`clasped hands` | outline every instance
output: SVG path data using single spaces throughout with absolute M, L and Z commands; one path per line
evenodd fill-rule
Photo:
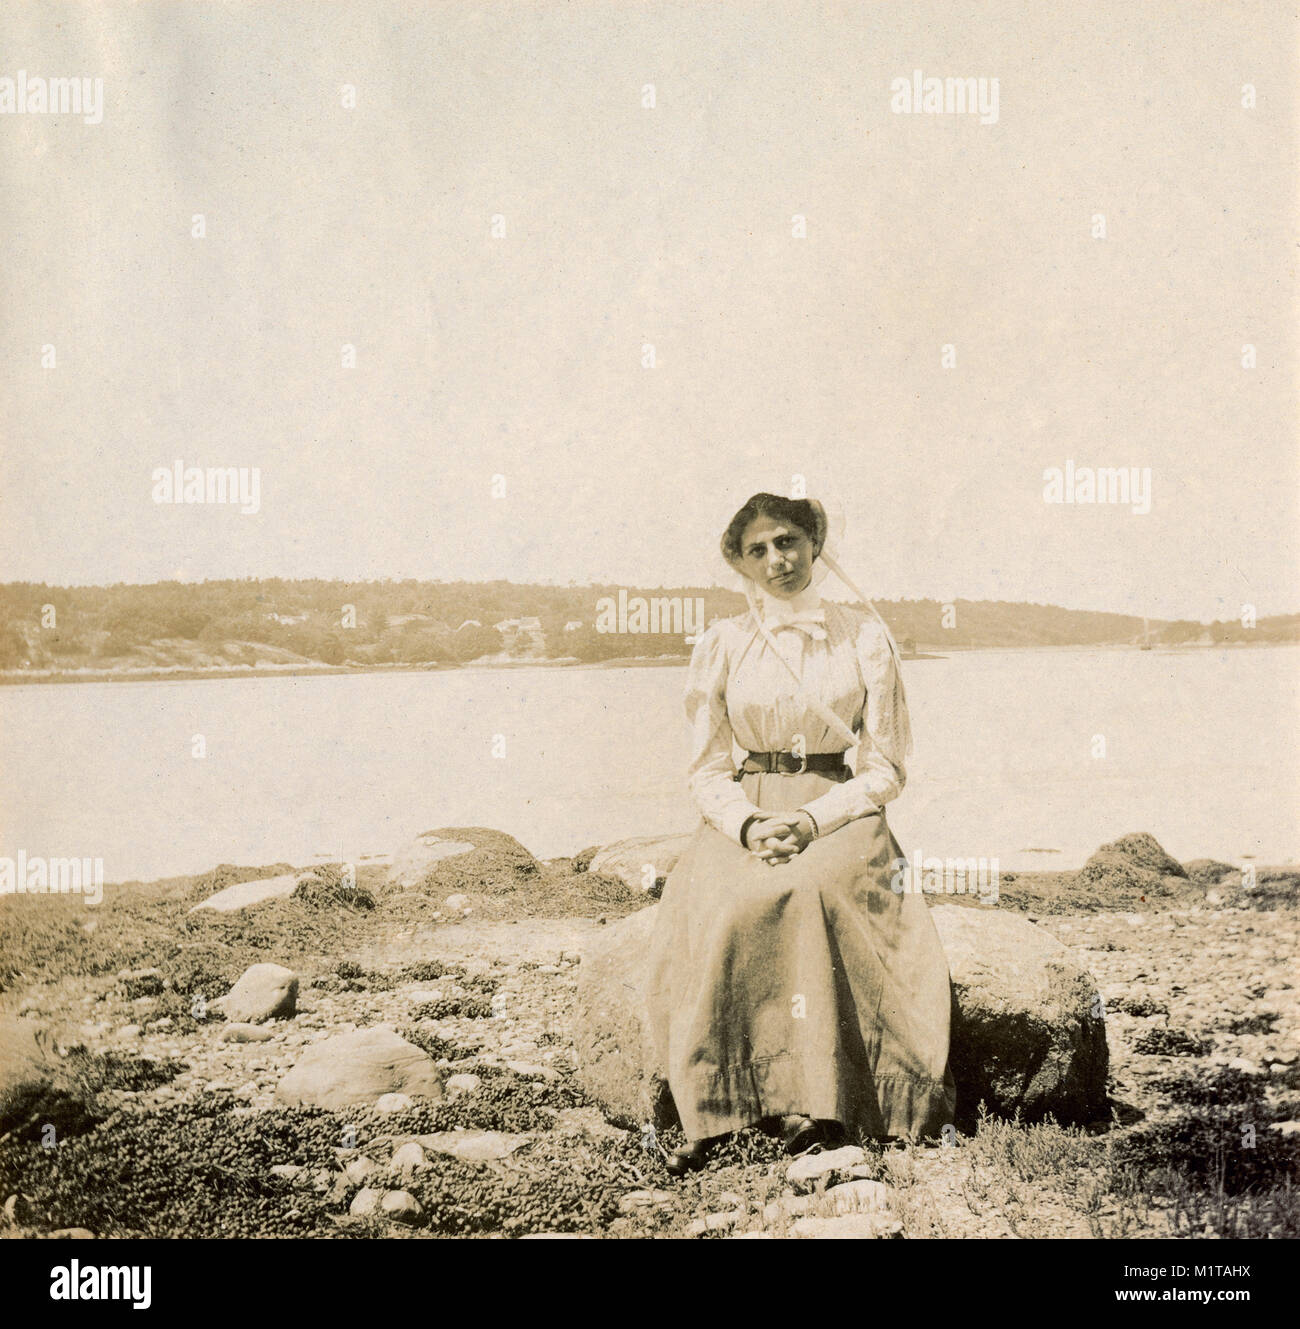
M 815 837 L 812 819 L 806 812 L 797 812 L 767 816 L 751 823 L 745 834 L 746 847 L 771 867 L 784 864 L 807 847 Z

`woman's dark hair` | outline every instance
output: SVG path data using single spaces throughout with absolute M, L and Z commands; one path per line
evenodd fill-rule
M 820 506 L 806 499 L 792 499 L 768 493 L 759 493 L 750 497 L 732 518 L 721 540 L 721 549 L 724 557 L 729 563 L 736 564 L 741 560 L 741 543 L 745 530 L 754 519 L 761 516 L 777 519 L 799 527 L 814 542 L 815 554 L 820 554 L 826 538 L 826 518 Z

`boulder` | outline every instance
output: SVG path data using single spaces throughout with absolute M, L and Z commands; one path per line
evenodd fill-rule
M 39 1139 L 47 1126 L 55 1127 L 56 1137 L 88 1129 L 98 1118 L 83 1093 L 71 1080 L 58 1055 L 54 1037 L 46 1028 L 31 1019 L 8 1017 L 0 1021 L 0 1135 L 11 1133 L 22 1139 Z
M 539 872 L 539 864 L 530 852 L 512 836 L 488 828 L 470 827 L 462 828 L 442 828 L 422 833 L 395 853 L 385 877 L 384 893 L 413 892 L 430 895 L 441 901 L 447 896 L 467 892 L 505 893 L 518 888 Z
M 385 1094 L 398 1093 L 440 1101 L 443 1096 L 441 1077 L 434 1062 L 422 1049 L 406 1041 L 389 1028 L 369 1027 L 331 1037 L 309 1046 L 297 1064 L 282 1078 L 276 1090 L 276 1099 L 288 1105 L 317 1106 L 334 1110 L 374 1103 Z
M 1149 833 L 1137 833 L 1124 836 L 1112 843 L 1104 845 L 1089 858 L 1079 873 L 1079 882 L 1104 890 L 1118 891 L 1136 888 L 1162 893 L 1166 890 L 1165 878 L 1172 877 L 1185 881 L 1188 876 L 1182 865 L 1168 854 Z
M 190 912 L 209 910 L 219 912 L 230 912 L 255 905 L 271 899 L 286 898 L 292 895 L 301 874 L 295 872 L 266 878 L 237 883 L 218 891 L 192 908 Z
M 650 1035 L 645 1001 L 646 969 L 658 906 L 650 906 L 609 925 L 584 951 L 576 994 L 573 1027 L 578 1079 L 588 1096 L 602 1107 L 610 1120 L 633 1129 L 650 1122 L 661 1128 L 678 1123 L 678 1115 Z
M 290 1018 L 295 1014 L 299 983 L 298 976 L 291 970 L 275 964 L 263 963 L 250 966 L 227 995 L 214 1000 L 210 1005 L 233 1023 L 259 1024 L 271 1018 Z
M 633 889 L 644 892 L 657 899 L 661 895 L 665 881 L 692 837 L 693 832 L 667 836 L 635 837 L 619 841 L 596 851 L 586 863 L 586 870 L 594 874 L 617 878 Z
M 957 1124 L 969 1126 L 982 1100 L 994 1115 L 1010 1116 L 1019 1111 L 1026 1121 L 1051 1114 L 1063 1122 L 1092 1120 L 1105 1112 L 1108 1053 L 1096 983 L 1056 938 L 1021 917 L 1004 911 L 935 902 L 930 912 L 948 955 L 954 1000 L 951 1063 L 958 1091 Z M 579 1083 L 613 1122 L 632 1128 L 650 1122 L 661 1128 L 677 1123 L 677 1115 L 650 1037 L 645 1008 L 646 968 L 658 906 L 651 906 L 612 924 L 588 945 L 579 974 L 574 1027 Z
M 1090 1121 L 1105 1114 L 1108 1050 L 1096 981 L 1051 934 L 1015 914 L 998 909 L 976 909 L 937 902 L 930 912 L 947 954 L 953 988 L 953 1016 L 950 1061 L 958 1092 L 957 1124 L 969 1128 L 982 1100 L 995 1115 L 1039 1119 L 1050 1114 L 1062 1123 Z

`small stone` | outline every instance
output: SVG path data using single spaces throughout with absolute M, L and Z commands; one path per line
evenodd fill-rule
M 702 1236 L 708 1232 L 727 1230 L 735 1226 L 743 1220 L 744 1216 L 743 1210 L 730 1212 L 716 1212 L 708 1214 L 702 1219 L 693 1221 L 687 1228 L 687 1235 L 692 1236 Z
M 406 1111 L 414 1107 L 414 1101 L 409 1095 L 393 1092 L 384 1094 L 377 1099 L 375 1105 L 376 1110 L 383 1113 L 390 1113 Z
M 294 1164 L 276 1164 L 269 1169 L 270 1176 L 291 1182 L 295 1181 L 306 1169 L 302 1166 Z
M 151 1021 L 148 1027 L 152 1030 L 164 1030 L 172 1027 L 173 1021 L 170 1016 L 164 1016 L 152 1021 Z
M 444 908 L 449 911 L 455 913 L 463 912 L 469 905 L 469 899 L 465 895 L 457 893 L 447 897 L 444 901 Z
M 888 1186 L 878 1180 L 860 1179 L 832 1187 L 825 1192 L 824 1202 L 832 1206 L 835 1215 L 869 1212 L 884 1212 L 890 1208 L 890 1191 Z
M 367 1216 L 372 1215 L 378 1210 L 385 1193 L 375 1188 L 364 1187 L 356 1194 L 351 1203 L 349 1211 L 353 1216 Z
M 427 1166 L 427 1159 L 424 1149 L 418 1142 L 408 1141 L 399 1147 L 394 1153 L 391 1160 L 391 1168 L 398 1173 L 412 1173 L 421 1168 Z
M 507 1157 L 529 1141 L 526 1135 L 489 1131 L 449 1131 L 417 1136 L 418 1143 L 436 1152 L 449 1154 L 464 1161 L 479 1162 L 495 1161 Z
M 524 1077 L 531 1078 L 539 1078 L 552 1081 L 559 1079 L 559 1073 L 550 1067 L 523 1061 L 509 1060 L 505 1063 L 507 1068 Z
M 127 1039 L 133 1039 L 141 1036 L 141 1026 L 137 1024 L 128 1024 L 121 1027 L 118 1031 L 119 1038 Z
M 847 1146 L 840 1149 L 818 1154 L 810 1154 L 795 1160 L 787 1169 L 787 1180 L 798 1189 L 809 1189 L 818 1179 L 864 1163 L 866 1159 L 865 1151 L 860 1146 Z
M 353 1159 L 349 1162 L 344 1170 L 344 1174 L 349 1181 L 357 1185 L 362 1185 L 377 1169 L 377 1164 L 369 1158 L 363 1155 Z
M 95 1233 L 88 1229 L 76 1227 L 72 1228 L 65 1228 L 52 1231 L 48 1234 L 48 1239 L 78 1239 L 83 1240 L 95 1238 Z
M 453 1098 L 476 1092 L 482 1085 L 482 1079 L 473 1073 L 461 1072 L 451 1076 L 446 1080 L 445 1088 Z
M 1285 1138 L 1289 1138 L 1300 1135 L 1300 1121 L 1294 1120 L 1276 1122 L 1271 1124 L 1271 1129 L 1275 1130 Z
M 763 1211 L 763 1221 L 769 1225 L 774 1225 L 791 1217 L 804 1214 L 812 1205 L 814 1197 L 786 1194 L 779 1199 L 766 1205 Z
M 258 1025 L 242 1022 L 238 1022 L 223 1026 L 219 1041 L 233 1043 L 252 1043 L 269 1041 L 274 1035 L 272 1030 Z
M 417 1223 L 424 1214 L 423 1208 L 415 1197 L 405 1190 L 393 1190 L 384 1194 L 380 1203 L 381 1212 L 391 1220 L 411 1224 Z

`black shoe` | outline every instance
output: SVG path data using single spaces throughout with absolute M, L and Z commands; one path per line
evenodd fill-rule
M 675 1177 L 681 1177 L 703 1168 L 716 1142 L 713 1138 L 690 1142 L 686 1145 L 670 1152 L 665 1162 L 665 1167 L 669 1174 Z
M 805 1152 L 816 1144 L 824 1142 L 825 1134 L 821 1123 L 808 1117 L 800 1116 L 788 1116 L 782 1120 L 782 1136 L 787 1153 L 795 1155 Z

